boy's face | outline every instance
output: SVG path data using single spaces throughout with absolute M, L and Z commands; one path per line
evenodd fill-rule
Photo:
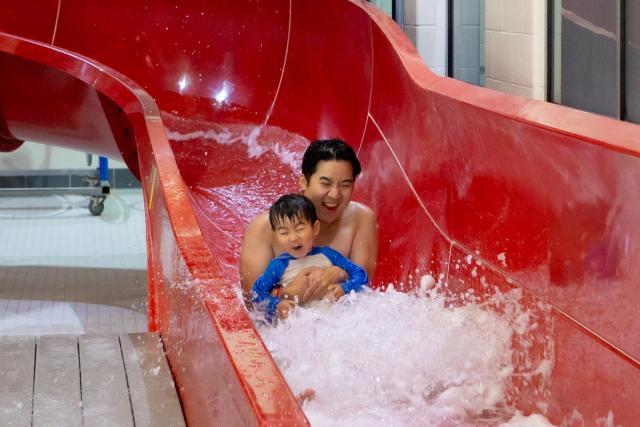
M 286 252 L 296 258 L 300 258 L 305 256 L 310 252 L 313 247 L 314 239 L 318 235 L 320 228 L 319 220 L 312 224 L 307 220 L 302 218 L 295 218 L 293 221 L 287 218 L 279 220 L 276 228 L 274 231 L 275 238 L 280 247 Z
M 339 218 L 351 199 L 354 184 L 352 164 L 347 161 L 339 160 L 324 160 L 318 162 L 315 173 L 311 177 L 308 182 L 303 174 L 300 179 L 300 186 L 303 194 L 312 201 L 316 209 L 318 217 L 323 223 L 331 223 Z

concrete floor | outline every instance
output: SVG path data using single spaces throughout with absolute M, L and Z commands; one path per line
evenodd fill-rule
M 82 196 L 0 197 L 0 296 L 0 335 L 97 334 L 111 333 L 116 334 L 146 331 L 146 248 L 143 198 L 141 190 L 116 190 L 105 200 L 105 209 L 101 216 L 92 216 L 87 209 L 88 198 Z

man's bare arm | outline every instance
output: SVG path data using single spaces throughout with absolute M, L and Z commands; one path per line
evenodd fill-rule
M 367 273 L 369 280 L 372 280 L 376 270 L 378 243 L 378 234 L 377 223 L 375 215 L 371 209 L 363 205 L 358 205 L 360 210 L 357 214 L 357 225 L 352 245 L 349 259 L 354 263 L 363 267 Z M 347 279 L 346 272 L 335 266 L 322 269 L 317 269 L 317 276 L 313 277 L 314 273 L 310 274 L 310 283 L 309 287 L 302 297 L 303 302 L 324 298 L 329 286 L 337 282 L 341 282 Z
M 259 276 L 263 273 L 274 256 L 271 241 L 271 232 L 267 215 L 263 214 L 251 220 L 245 231 L 240 257 L 240 273 L 242 289 L 246 299 L 250 292 L 252 286 Z
M 369 280 L 372 280 L 376 269 L 378 246 L 378 229 L 375 214 L 371 209 L 361 204 L 358 208 L 362 209 L 358 213 L 357 227 L 353 242 L 349 259 L 354 263 L 361 266 L 367 273 Z

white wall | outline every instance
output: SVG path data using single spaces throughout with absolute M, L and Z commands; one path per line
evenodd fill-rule
M 447 0 L 404 0 L 403 7 L 404 31 L 414 44 L 423 61 L 436 73 L 440 75 L 446 75 L 447 53 Z
M 98 156 L 94 155 L 91 167 L 86 164 L 86 153 L 52 146 L 43 144 L 25 142 L 21 147 L 14 151 L 9 153 L 0 152 L 0 171 L 4 172 L 9 171 L 40 170 L 63 169 L 94 169 L 98 167 Z M 126 166 L 122 161 L 109 160 L 109 168 L 126 168 Z
M 525 97 L 545 100 L 546 94 L 546 0 L 485 0 L 485 86 L 497 90 Z

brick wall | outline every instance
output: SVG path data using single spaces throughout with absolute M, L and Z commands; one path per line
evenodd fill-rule
M 486 32 L 485 37 L 485 86 L 497 90 L 529 98 L 546 99 L 546 0 L 486 0 L 485 21 Z

